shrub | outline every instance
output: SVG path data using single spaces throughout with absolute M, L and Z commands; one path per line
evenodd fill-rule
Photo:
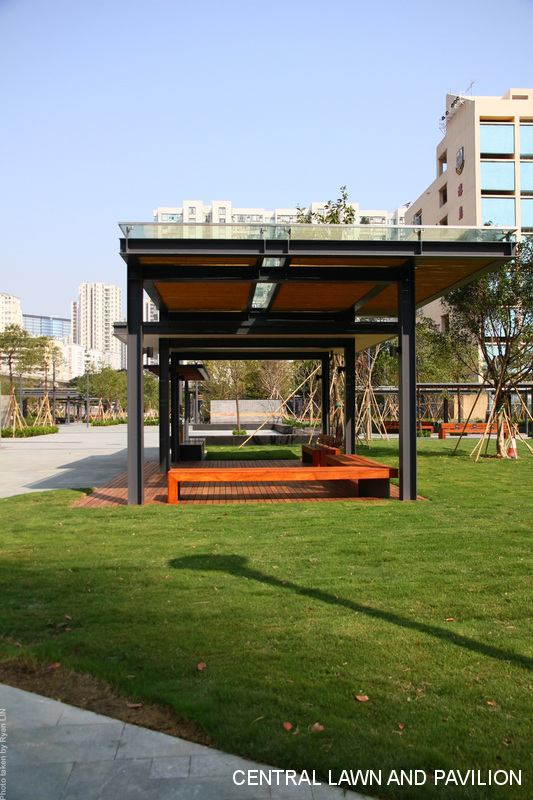
M 25 438 L 42 435 L 57 433 L 58 431 L 58 426 L 29 426 L 22 429 L 16 429 L 15 431 L 14 438 Z M 13 438 L 13 432 L 12 428 L 3 428 L 1 432 L 2 437 L 7 438 Z
M 235 436 L 246 435 L 247 431 L 245 430 L 239 430 L 236 428 L 237 429 L 233 429 L 232 434 Z

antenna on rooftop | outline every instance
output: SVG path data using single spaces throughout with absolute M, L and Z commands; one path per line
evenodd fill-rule
M 472 89 L 473 85 L 476 81 L 476 79 L 472 79 L 469 85 L 465 91 L 464 94 L 468 94 L 470 92 L 471 95 L 472 93 Z

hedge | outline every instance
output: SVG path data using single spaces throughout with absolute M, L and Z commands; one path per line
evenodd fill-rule
M 52 426 L 29 426 L 25 428 L 15 430 L 14 438 L 25 438 L 56 433 L 58 432 L 58 426 L 54 425 Z M 2 428 L 1 435 L 4 438 L 13 438 L 13 428 Z

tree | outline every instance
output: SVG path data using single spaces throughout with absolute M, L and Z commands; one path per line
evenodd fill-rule
M 38 362 L 36 347 L 35 343 L 40 340 L 33 339 L 26 330 L 16 325 L 8 325 L 0 334 L 0 363 L 7 367 L 9 378 L 10 390 L 13 391 L 14 385 L 14 377 L 16 373 L 21 374 L 33 368 Z
M 330 200 L 326 203 L 324 213 L 312 212 L 302 208 L 297 203 L 297 221 L 301 223 L 338 224 L 354 224 L 355 220 L 355 209 L 348 201 L 348 194 L 346 186 L 341 186 L 340 191 L 341 196 L 335 201 Z
M 484 377 L 488 385 L 494 389 L 494 404 L 496 409 L 501 409 L 508 404 L 510 392 L 520 383 L 533 377 L 533 240 L 529 238 L 517 245 L 516 258 L 504 267 L 450 293 L 445 300 L 450 316 L 450 336 L 457 342 L 475 343 L 481 357 L 468 364 L 474 372 Z M 502 414 L 498 418 L 497 452 L 501 457 L 505 456 Z M 465 355 L 461 355 L 462 360 L 466 363 Z

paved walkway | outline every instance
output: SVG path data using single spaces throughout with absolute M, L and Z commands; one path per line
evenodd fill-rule
M 322 783 L 314 786 L 296 776 L 293 783 L 286 771 L 279 774 L 267 767 L 190 742 L 135 726 L 4 685 L 0 685 L 0 774 L 5 762 L 6 775 L 5 800 L 142 800 L 255 800 L 271 798 L 291 800 L 365 800 L 361 795 Z M 271 785 L 259 785 L 260 770 L 270 777 Z M 309 782 L 314 776 L 309 772 Z

